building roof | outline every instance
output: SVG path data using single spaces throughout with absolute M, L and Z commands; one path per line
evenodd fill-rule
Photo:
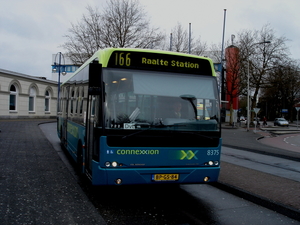
M 0 68 L 0 73 L 14 76 L 21 78 L 25 78 L 41 82 L 45 82 L 51 84 L 57 84 L 57 82 L 52 80 L 47 80 L 47 78 L 45 77 L 40 77 L 28 75 L 16 72 L 3 69 Z

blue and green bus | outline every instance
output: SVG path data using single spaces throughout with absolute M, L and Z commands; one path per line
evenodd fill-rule
M 87 175 L 94 185 L 164 184 L 204 183 L 217 181 L 220 169 L 221 142 L 220 103 L 217 81 L 212 61 L 208 58 L 185 54 L 165 51 L 138 49 L 109 48 L 98 51 L 69 78 L 66 82 L 61 85 L 58 112 L 57 131 L 62 144 L 67 150 L 75 161 L 79 172 Z

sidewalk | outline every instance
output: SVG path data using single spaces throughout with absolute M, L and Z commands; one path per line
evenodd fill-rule
M 248 132 L 245 126 L 233 128 L 224 124 L 222 126 L 222 133 L 223 145 L 228 147 L 237 148 L 244 150 L 248 150 L 254 152 L 258 152 L 262 154 L 267 154 L 275 156 L 282 157 L 295 160 L 300 162 L 300 147 L 290 145 L 283 141 L 287 136 L 292 136 L 298 134 L 283 135 L 273 135 L 267 131 L 256 128 L 256 134 L 254 126 L 250 128 Z M 300 132 L 298 133 L 300 136 Z
M 11 120 L 6 121 L 0 121 L 0 212 L 1 224 L 68 224 L 72 225 L 77 224 L 106 224 L 95 208 L 83 192 L 62 161 L 57 153 L 39 128 L 38 124 L 44 121 L 38 120 Z
M 300 183 L 295 181 L 289 180 L 281 177 L 275 176 L 254 170 L 228 163 L 222 161 L 221 166 L 221 170 L 219 178 L 219 182 L 221 187 L 236 194 L 239 193 L 241 197 L 244 197 L 251 201 L 258 202 L 266 207 L 270 208 L 281 213 L 298 220 L 300 219 Z M 268 132 L 257 129 L 256 134 L 252 128 L 248 131 L 243 127 L 235 128 L 223 126 L 222 132 L 223 146 L 229 147 L 281 157 L 298 161 L 300 162 L 300 147 L 290 145 L 283 141 L 283 136 L 274 137 Z

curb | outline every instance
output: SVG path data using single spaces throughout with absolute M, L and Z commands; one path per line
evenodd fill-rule
M 295 220 L 300 221 L 300 210 L 295 209 L 291 207 L 286 206 L 282 204 L 260 196 L 241 189 L 225 183 L 221 182 L 215 182 L 217 183 L 212 183 L 208 184 L 210 185 L 224 191 L 244 199 L 249 201 L 253 203 L 269 209 L 276 212 L 286 216 Z

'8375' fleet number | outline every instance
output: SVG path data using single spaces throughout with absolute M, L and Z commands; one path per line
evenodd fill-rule
M 210 156 L 216 156 L 220 154 L 219 150 L 207 150 L 207 155 Z

